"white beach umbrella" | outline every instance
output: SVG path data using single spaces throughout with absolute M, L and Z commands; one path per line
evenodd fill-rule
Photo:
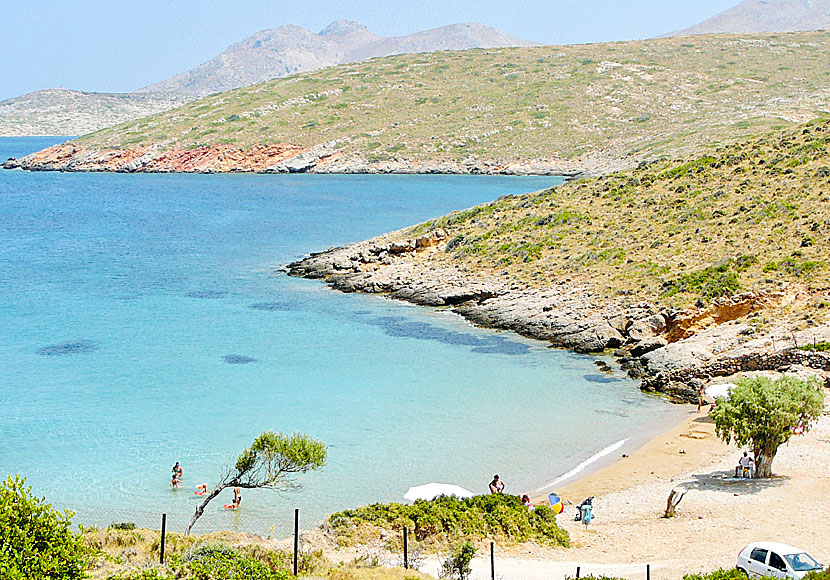
M 410 487 L 404 496 L 405 499 L 413 502 L 419 499 L 430 500 L 440 495 L 453 496 L 464 498 L 472 497 L 474 494 L 470 491 L 457 485 L 438 483 L 429 483 L 423 485 Z
M 737 385 L 730 383 L 724 383 L 720 384 L 713 385 L 705 389 L 705 393 L 708 397 L 716 399 L 721 398 L 729 398 L 729 391 Z

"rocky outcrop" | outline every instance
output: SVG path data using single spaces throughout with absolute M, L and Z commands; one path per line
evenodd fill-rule
M 169 148 L 161 144 L 145 145 L 121 149 L 98 149 L 88 148 L 75 141 L 69 141 L 18 159 L 10 159 L 1 166 L 6 169 L 20 169 L 36 171 L 93 172 L 148 172 L 216 173 L 235 172 L 278 173 L 362 174 L 452 174 L 551 175 L 570 177 L 596 175 L 625 168 L 629 162 L 608 157 L 587 157 L 579 161 L 515 161 L 470 159 L 460 162 L 441 160 L 410 160 L 402 158 L 383 161 L 368 161 L 357 154 L 348 155 L 337 152 L 335 141 L 307 147 L 290 144 L 258 145 L 246 148 L 223 145 L 205 146 L 190 148 Z
M 245 149 L 224 145 L 183 149 L 170 149 L 157 145 L 136 147 L 128 149 L 113 149 L 97 150 L 87 149 L 74 142 L 66 142 L 19 159 L 11 159 L 3 164 L 3 168 L 47 171 L 118 172 L 175 173 L 256 172 L 266 172 L 287 160 L 297 158 L 308 149 L 288 144 L 260 145 Z
M 803 351 L 792 347 L 779 352 L 752 352 L 737 356 L 724 357 L 715 359 L 705 365 L 679 368 L 651 374 L 643 379 L 641 389 L 646 392 L 657 392 L 670 395 L 674 399 L 695 404 L 698 400 L 698 385 L 713 377 L 722 377 L 750 371 L 772 371 L 785 372 L 796 366 L 830 372 L 830 353 Z
M 446 250 L 449 235 L 439 228 L 420 237 L 409 237 L 402 231 L 366 241 L 326 250 L 287 266 L 290 275 L 323 280 L 340 291 L 375 293 L 425 306 L 449 308 L 478 326 L 508 330 L 579 352 L 590 353 L 614 349 L 621 365 L 634 378 L 642 378 L 643 391 L 658 392 L 676 402 L 697 402 L 698 382 L 716 376 L 725 376 L 748 370 L 780 370 L 796 364 L 830 371 L 830 355 L 793 350 L 792 346 L 830 339 L 830 324 L 793 334 L 783 326 L 761 331 L 755 319 L 759 311 L 798 301 L 802 295 L 799 288 L 786 288 L 770 294 L 747 293 L 714 301 L 709 307 L 687 311 L 663 310 L 647 303 L 632 304 L 598 295 L 584 284 L 565 280 L 544 289 L 530 288 L 498 276 L 467 272 L 458 266 L 429 258 Z

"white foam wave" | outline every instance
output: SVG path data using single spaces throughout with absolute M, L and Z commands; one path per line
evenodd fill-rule
M 626 438 L 608 446 L 579 464 L 575 467 L 537 490 L 538 491 L 544 490 L 570 479 L 586 469 L 587 467 L 606 456 L 621 448 L 630 438 Z

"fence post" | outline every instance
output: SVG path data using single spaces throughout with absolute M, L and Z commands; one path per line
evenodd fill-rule
M 650 575 L 650 564 L 647 564 L 646 569 L 646 580 L 650 580 L 651 576 Z
M 294 530 L 294 543 L 293 566 L 293 572 L 294 576 L 298 576 L 298 560 L 299 538 L 298 534 L 299 532 L 299 509 L 295 507 Z
M 490 548 L 490 553 L 491 575 L 491 580 L 495 580 L 495 571 L 494 548 L 494 543 L 495 542 L 491 541 Z
M 580 578 L 580 566 L 577 566 L 576 573 L 576 577 L 577 579 Z
M 406 526 L 404 526 L 403 531 L 403 550 L 404 568 L 407 569 L 409 568 L 408 563 L 408 530 Z
M 160 564 L 164 564 L 165 547 L 166 531 L 166 513 L 163 513 L 162 516 L 161 532 L 160 551 Z

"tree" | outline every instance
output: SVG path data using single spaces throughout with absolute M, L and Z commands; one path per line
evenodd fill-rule
M 787 442 L 793 434 L 806 432 L 824 409 L 824 392 L 820 384 L 814 380 L 804 381 L 788 375 L 774 380 L 766 377 L 738 380 L 735 387 L 730 390 L 729 397 L 719 399 L 710 414 L 715 423 L 717 435 L 727 443 L 734 441 L 741 446 L 751 446 L 755 457 L 755 477 L 770 477 L 772 473 L 772 463 L 779 446 Z
M 30 486 L 25 486 L 25 478 L 9 476 L 5 482 L 0 483 L 0 578 L 7 580 L 26 580 L 30 578 L 53 580 L 73 580 L 85 578 L 95 551 L 85 545 L 81 537 L 70 529 L 72 512 L 58 512 L 42 498 L 33 497 Z
M 186 530 L 186 536 L 204 511 L 209 502 L 218 496 L 220 492 L 229 487 L 238 487 L 247 489 L 264 488 L 288 491 L 297 489 L 300 485 L 291 479 L 293 475 L 319 469 L 325 465 L 327 452 L 324 444 L 303 434 L 295 433 L 290 436 L 269 431 L 263 433 L 256 438 L 250 447 L 242 451 L 237 458 L 235 464 L 227 469 L 218 483 L 197 508 Z

